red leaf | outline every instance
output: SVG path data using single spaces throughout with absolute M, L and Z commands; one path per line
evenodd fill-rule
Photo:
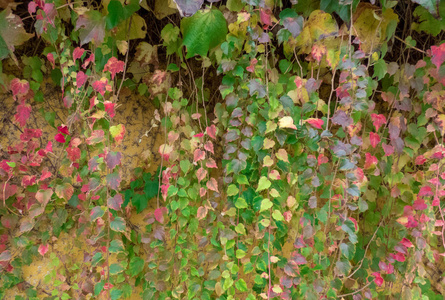
M 14 99 L 17 95 L 24 95 L 28 93 L 29 89 L 29 82 L 25 80 L 19 80 L 18 78 L 14 78 L 10 83 L 10 88 L 13 94 Z
M 205 159 L 205 151 L 199 150 L 201 149 L 196 149 L 194 152 L 194 161 L 195 163 L 201 160 Z
M 48 53 L 47 56 L 48 61 L 51 63 L 52 67 L 53 70 L 55 67 L 55 61 L 53 53 Z
M 155 209 L 154 214 L 156 220 L 160 223 L 164 223 L 164 213 L 165 215 L 168 211 L 166 207 L 163 207 Z
M 17 106 L 17 113 L 15 116 L 15 120 L 19 123 L 21 127 L 23 127 L 27 124 L 26 123 L 30 116 L 31 110 L 31 106 L 26 104 L 22 104 Z
M 6 200 L 10 197 L 16 194 L 17 190 L 17 186 L 15 185 L 11 185 L 7 183 L 4 183 L 0 185 L 0 200 L 6 201 L 4 200 Z
M 261 22 L 265 25 L 272 26 L 271 11 L 267 9 L 260 9 L 260 16 Z
M 212 139 L 216 139 L 216 126 L 214 125 L 212 125 L 206 128 L 206 132 Z
M 372 155 L 368 152 L 364 155 L 366 156 L 365 162 L 364 169 L 368 169 L 377 164 L 378 161 L 376 157 Z
M 313 127 L 318 129 L 322 129 L 322 125 L 324 124 L 324 121 L 320 119 L 312 118 L 310 118 L 305 121 L 310 124 Z
M 403 238 L 400 242 L 401 244 L 408 248 L 413 247 L 413 245 L 407 238 Z
M 207 171 L 203 168 L 202 167 L 198 169 L 196 175 L 197 175 L 198 183 L 202 181 L 206 176 L 207 175 Z
M 58 127 L 58 132 L 64 134 L 69 135 L 69 131 L 67 126 L 66 125 L 62 125 Z
M 207 183 L 206 185 L 208 189 L 212 190 L 213 191 L 218 192 L 218 184 L 215 178 L 212 177 Z
M 432 46 L 431 49 L 432 55 L 431 62 L 439 69 L 442 64 L 445 60 L 445 42 L 438 47 L 436 46 Z
M 42 181 L 46 179 L 51 177 L 52 175 L 52 173 L 48 171 L 48 168 L 46 167 L 44 168 L 43 168 L 41 177 L 40 177 L 39 181 Z
M 416 157 L 415 162 L 416 165 L 423 165 L 426 161 L 425 157 L 422 155 L 420 155 Z
M 428 206 L 427 205 L 423 199 L 421 199 L 414 201 L 413 206 L 413 208 L 416 210 L 423 210 L 427 209 Z
M 387 121 L 385 116 L 382 114 L 371 114 L 371 118 L 376 129 L 377 132 L 381 126 L 385 124 L 386 124 Z
M 123 199 L 121 194 L 117 193 L 114 197 L 110 197 L 107 201 L 107 206 L 112 209 L 118 211 L 122 210 L 121 209 L 121 206 L 123 202 Z
M 124 71 L 125 63 L 124 61 L 120 61 L 115 57 L 111 57 L 106 64 L 104 68 L 104 71 L 109 71 L 111 74 L 112 81 L 117 73 L 122 72 Z
M 71 147 L 66 148 L 67 156 L 72 162 L 74 162 L 79 159 L 80 159 L 81 155 L 81 150 L 77 147 L 73 147 L 69 146 Z
M 22 179 L 21 185 L 26 188 L 28 186 L 34 185 L 36 182 L 36 176 L 34 175 L 24 175 Z
M 38 249 L 39 254 L 43 256 L 45 255 L 46 252 L 47 254 L 48 248 L 48 244 L 45 245 L 41 244 Z
M 80 58 L 81 58 L 85 51 L 85 49 L 78 47 L 74 49 L 73 54 L 73 60 L 75 61 Z
M 63 135 L 59 133 L 57 134 L 56 134 L 54 138 L 56 138 L 54 139 L 60 143 L 65 143 L 66 141 L 64 135 Z
M 40 138 L 42 135 L 42 130 L 40 129 L 33 129 L 25 128 L 23 133 L 20 136 L 20 140 L 25 142 L 29 141 L 33 138 Z
M 370 142 L 372 147 L 375 148 L 380 142 L 381 141 L 379 135 L 373 132 L 370 132 Z
M 92 53 L 89 57 L 89 58 L 85 60 L 83 65 L 82 66 L 84 69 L 88 67 L 88 66 L 91 62 L 94 63 L 95 57 L 94 53 Z
M 109 101 L 106 101 L 104 102 L 105 110 L 112 119 L 115 115 L 115 103 L 113 103 Z
M 99 80 L 95 81 L 92 85 L 93 89 L 97 92 L 104 96 L 105 92 L 108 91 L 112 91 L 112 87 L 108 84 L 108 79 L 104 77 Z
M 84 85 L 84 84 L 86 81 L 88 77 L 83 71 L 79 71 L 76 76 L 76 82 L 77 88 L 79 88 Z
M 198 220 L 201 220 L 205 218 L 208 212 L 208 211 L 207 207 L 201 206 L 200 206 L 197 211 L 197 216 Z

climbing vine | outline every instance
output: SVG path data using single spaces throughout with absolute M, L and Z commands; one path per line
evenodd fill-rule
M 410 299 L 440 299 L 445 291 L 445 258 L 444 88 L 445 48 L 441 31 L 445 26 L 445 3 L 440 1 L 285 1 L 273 0 L 183 1 L 112 0 L 94 1 L 35 0 L 23 5 L 8 1 L 0 2 L 0 88 L 13 102 L 14 116 L 4 113 L 3 122 L 15 125 L 16 142 L 0 147 L 0 295 L 21 299 L 60 298 L 137 299 L 380 299 L 384 297 Z M 151 118 L 140 125 L 145 132 L 141 139 L 160 133 L 160 142 L 140 155 L 151 163 L 135 167 L 127 177 L 123 161 L 126 155 L 127 126 L 118 116 L 127 105 L 124 94 L 137 95 L 154 106 Z M 28 282 L 22 268 L 44 258 L 50 267 L 41 285 Z M 61 111 L 51 106 L 44 92 L 48 85 L 56 92 Z M 65 233 L 73 244 L 64 256 L 56 250 Z M 82 249 L 81 257 L 76 257 L 74 248 Z M 134 225 L 135 216 L 141 216 L 142 222 Z

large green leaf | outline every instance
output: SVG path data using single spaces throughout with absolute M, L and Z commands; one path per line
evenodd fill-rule
M 75 29 L 79 31 L 80 44 L 83 45 L 88 43 L 92 41 L 97 44 L 99 44 L 104 40 L 105 34 L 105 19 L 100 12 L 93 10 L 92 11 L 88 11 L 84 14 L 79 16 L 76 25 Z
M 419 4 L 426 9 L 437 19 L 439 18 L 439 0 L 413 0 L 411 1 Z
M 218 10 L 212 9 L 213 10 L 199 11 L 191 17 L 183 18 L 181 22 L 181 28 L 184 38 L 183 43 L 187 48 L 187 59 L 196 55 L 206 56 L 209 50 L 217 46 L 224 41 L 227 33 L 227 26 L 226 21 L 222 13 Z
M 22 22 L 20 17 L 12 13 L 10 8 L 9 8 L 0 12 L 0 60 L 5 58 L 11 53 L 15 50 L 15 46 L 18 46 L 22 44 L 34 35 L 26 33 Z

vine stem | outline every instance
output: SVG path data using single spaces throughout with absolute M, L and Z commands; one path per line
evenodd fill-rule
M 339 298 L 344 297 L 356 294 L 362 291 L 367 288 L 367 287 L 373 283 L 373 281 L 369 282 L 366 285 L 359 289 L 353 292 L 345 294 L 339 295 L 336 296 Z

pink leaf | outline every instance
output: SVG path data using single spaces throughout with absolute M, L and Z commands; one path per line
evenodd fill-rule
M 50 200 L 52 195 L 53 195 L 53 191 L 50 189 L 46 190 L 38 190 L 35 196 L 36 200 L 44 207 L 47 205 Z
M 375 272 L 371 274 L 375 277 L 374 281 L 376 284 L 376 285 L 380 287 L 380 285 L 381 287 L 384 281 L 379 272 Z
M 85 49 L 78 47 L 74 49 L 73 54 L 73 60 L 75 61 L 80 58 L 81 58 L 85 51 Z
M 95 57 L 94 53 L 92 53 L 89 57 L 89 58 L 85 60 L 83 65 L 82 66 L 84 69 L 88 67 L 88 66 L 91 62 L 94 63 Z
M 445 42 L 438 47 L 436 46 L 432 46 L 431 49 L 432 55 L 431 62 L 439 69 L 442 64 L 445 60 Z
M 425 157 L 422 155 L 420 155 L 416 157 L 415 162 L 416 165 L 423 165 L 426 161 Z
M 48 244 L 45 245 L 41 244 L 38 249 L 39 254 L 43 256 L 47 253 L 48 249 Z
M 385 153 L 385 156 L 389 156 L 393 154 L 394 152 L 394 147 L 390 145 L 388 145 L 384 143 L 382 143 L 382 147 Z
M 260 9 L 260 16 L 261 22 L 265 25 L 270 26 L 274 25 L 272 23 L 271 15 L 271 11 L 267 9 Z
M 44 168 L 43 168 L 41 176 L 39 180 L 40 181 L 44 181 L 46 179 L 50 178 L 52 175 L 52 173 L 48 171 L 48 168 L 46 167 Z
M 17 113 L 15 116 L 15 120 L 19 123 L 21 127 L 23 127 L 27 124 L 26 123 L 30 116 L 31 110 L 31 106 L 26 104 L 22 104 L 17 106 Z
M 197 216 L 198 220 L 201 220 L 205 218 L 208 212 L 208 211 L 207 207 L 201 206 L 200 206 L 197 211 Z
M 202 181 L 206 176 L 207 175 L 207 171 L 203 168 L 202 167 L 198 169 L 196 175 L 197 175 L 198 183 Z
M 121 210 L 121 206 L 123 202 L 123 199 L 121 194 L 117 193 L 114 197 L 110 197 L 107 201 L 107 203 L 108 207 L 114 210 L 119 211 Z
M 91 134 L 91 136 L 86 139 L 86 141 L 88 145 L 93 145 L 102 142 L 104 139 L 104 131 L 102 130 L 94 130 Z
M 214 153 L 214 147 L 212 142 L 211 141 L 207 141 L 205 145 L 204 146 L 205 150 L 206 150 L 212 153 L 213 155 Z
M 97 92 L 104 96 L 105 92 L 108 91 L 112 91 L 112 87 L 108 84 L 108 79 L 104 77 L 99 80 L 95 81 L 92 85 L 93 89 Z
M 310 124 L 313 127 L 318 129 L 322 129 L 322 125 L 324 124 L 324 121 L 320 119 L 312 118 L 310 118 L 305 121 Z
M 113 103 L 109 101 L 104 101 L 105 110 L 112 119 L 115 115 L 115 103 Z
M 51 63 L 52 67 L 53 70 L 55 67 L 55 61 L 53 53 L 48 53 L 47 56 L 48 61 Z
M 408 248 L 413 247 L 414 247 L 412 243 L 407 238 L 403 238 L 400 242 L 400 244 L 401 244 Z
M 386 124 L 387 121 L 385 116 L 382 114 L 371 114 L 371 118 L 376 129 L 377 132 L 381 126 L 385 124 Z
M 86 81 L 88 77 L 83 71 L 79 71 L 76 76 L 76 82 L 77 88 L 79 88 L 84 85 L 84 84 Z
M 13 94 L 14 98 L 18 95 L 24 95 L 28 93 L 29 89 L 29 82 L 25 80 L 19 80 L 18 78 L 14 78 L 10 83 L 10 88 Z
M 432 196 L 435 194 L 432 192 L 432 188 L 429 186 L 423 186 L 419 191 L 418 196 L 421 197 L 428 196 Z
M 166 207 L 163 207 L 155 209 L 154 214 L 155 218 L 159 223 L 163 223 L 164 221 L 164 214 L 166 214 L 168 212 Z
M 206 167 L 209 168 L 218 168 L 216 163 L 214 159 L 213 158 L 209 158 L 207 162 L 206 163 Z
M 216 126 L 214 125 L 212 125 L 206 128 L 206 132 L 212 139 L 216 139 Z
M 206 185 L 208 189 L 212 190 L 213 191 L 218 192 L 218 184 L 215 178 L 212 177 L 207 183 Z
M 118 165 L 121 163 L 121 158 L 122 156 L 120 152 L 108 152 L 105 159 L 107 166 L 110 170 L 112 170 Z
M 418 200 L 414 201 L 413 208 L 416 210 L 423 210 L 427 209 L 428 206 L 426 205 L 424 200 L 422 199 L 420 200 Z
M 11 185 L 7 183 L 2 183 L 4 184 L 0 184 L 0 200 L 6 201 L 4 200 L 6 200 L 10 197 L 16 194 L 17 190 L 18 187 L 15 185 Z M 4 195 L 4 199 L 3 197 Z
M 125 64 L 125 62 L 124 61 L 120 61 L 115 57 L 111 57 L 106 64 L 104 68 L 104 71 L 108 71 L 112 74 L 110 75 L 113 81 L 116 74 L 116 73 L 123 72 Z
M 201 160 L 205 159 L 205 151 L 199 150 L 201 149 L 196 149 L 194 152 L 194 161 L 195 163 Z
M 375 148 L 380 142 L 381 141 L 379 135 L 373 132 L 370 132 L 370 142 L 372 147 Z
M 365 161 L 364 169 L 368 169 L 377 164 L 378 161 L 376 157 L 372 155 L 368 152 L 365 155 L 366 158 Z

